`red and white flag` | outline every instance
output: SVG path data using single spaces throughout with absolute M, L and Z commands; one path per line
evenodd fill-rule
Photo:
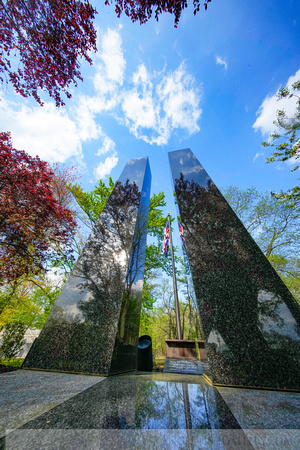
M 184 234 L 182 226 L 179 221 L 179 218 L 178 220 L 178 224 L 179 228 L 180 236 L 182 243 L 183 246 L 186 252 L 186 246 Z
M 170 219 L 168 215 L 166 226 L 164 237 L 164 254 L 167 259 L 168 256 L 169 243 L 170 235 Z

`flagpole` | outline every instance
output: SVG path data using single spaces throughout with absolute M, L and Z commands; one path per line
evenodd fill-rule
M 171 257 L 172 261 L 173 279 L 174 295 L 175 305 L 176 319 L 177 331 L 177 335 L 179 340 L 182 340 L 182 333 L 181 328 L 180 315 L 178 297 L 177 288 L 176 277 L 174 260 L 173 249 L 172 239 L 171 226 L 171 222 L 170 215 L 168 212 L 169 225 L 170 225 L 169 229 L 170 237 L 170 241 Z

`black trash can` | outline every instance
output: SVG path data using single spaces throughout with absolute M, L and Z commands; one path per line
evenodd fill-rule
M 142 371 L 152 371 L 153 369 L 153 364 L 152 345 L 152 341 L 151 337 L 147 335 L 139 336 L 138 345 L 137 370 Z

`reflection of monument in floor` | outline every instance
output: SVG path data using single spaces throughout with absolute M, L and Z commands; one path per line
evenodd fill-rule
M 66 374 L 21 371 L 0 375 L 0 394 L 2 410 L 0 422 L 0 448 L 24 450 L 28 448 L 63 449 L 133 449 L 142 450 L 150 448 L 175 449 L 272 449 L 298 449 L 300 445 L 300 416 L 299 412 L 300 402 L 299 394 L 223 387 L 217 388 L 209 385 L 201 375 L 163 374 L 127 374 L 105 378 Z M 6 443 L 1 437 L 6 433 Z
M 113 448 L 117 445 L 121 448 L 143 448 L 168 448 L 173 443 L 172 448 L 214 448 L 222 443 L 222 430 L 226 429 L 225 422 L 230 420 L 232 425 L 244 438 L 247 443 L 248 439 L 216 389 L 210 386 L 200 377 L 172 374 L 132 375 L 111 377 L 93 384 L 89 388 L 31 420 L 28 418 L 23 425 L 8 435 L 6 442 L 8 448 L 47 448 L 55 442 L 55 448 L 68 448 L 73 442 L 73 448 Z

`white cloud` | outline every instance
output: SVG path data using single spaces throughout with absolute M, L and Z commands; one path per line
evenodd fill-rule
M 254 163 L 258 157 L 263 156 L 264 156 L 264 153 L 262 152 L 257 152 L 254 157 L 253 160 Z
M 123 79 L 126 62 L 123 56 L 122 46 L 122 42 L 121 37 L 118 31 L 108 28 L 108 31 L 103 35 L 102 42 L 102 52 L 100 53 L 100 57 L 104 64 L 107 79 L 119 83 L 121 86 L 123 83 Z
M 3 100 L 0 104 L 0 121 L 3 130 L 11 130 L 15 147 L 26 151 L 33 156 L 37 155 L 48 162 L 64 162 L 71 158 L 84 165 L 83 143 L 93 140 L 101 140 L 96 155 L 100 158 L 93 174 L 97 179 L 106 177 L 118 163 L 118 157 L 115 142 L 105 134 L 99 122 L 99 115 L 109 114 L 122 124 L 128 127 L 129 131 L 137 138 L 151 144 L 163 145 L 167 144 L 174 130 L 181 130 L 190 135 L 199 131 L 199 121 L 202 111 L 199 106 L 201 98 L 201 87 L 197 86 L 194 78 L 188 71 L 184 62 L 176 70 L 167 72 L 165 67 L 161 72 L 149 71 L 144 63 L 139 64 L 134 73 L 127 76 L 127 84 L 124 83 L 126 66 L 119 27 L 118 31 L 108 28 L 98 42 L 99 51 L 93 68 L 92 85 L 93 91 L 88 95 L 74 92 L 74 97 L 65 108 L 57 109 L 52 102 L 46 102 L 43 108 L 37 106 L 31 107 Z
M 33 156 L 37 155 L 42 159 L 51 162 L 63 162 L 72 157 L 76 157 L 79 162 L 82 158 L 82 149 L 80 137 L 78 136 L 76 124 L 69 117 L 65 110 L 57 109 L 53 103 L 45 103 L 43 108 L 39 107 L 40 106 L 31 108 L 17 104 L 8 102 L 3 100 L 0 104 L 0 121 L 2 125 L 2 129 L 6 129 L 12 132 L 13 144 L 18 149 L 22 149 Z
M 116 154 L 116 149 L 115 142 L 107 136 L 104 136 L 103 139 L 103 143 L 101 148 L 99 148 L 96 154 L 96 155 L 100 156 L 105 154 L 111 151 L 115 153 L 113 154 Z
M 35 107 L 31 108 L 14 103 L 9 102 L 3 99 L 0 105 L 0 121 L 2 125 L 2 129 L 11 131 L 14 146 L 18 149 L 24 150 L 29 154 L 33 156 L 38 156 L 42 159 L 51 163 L 56 162 L 64 163 L 70 158 L 77 160 L 77 164 L 84 165 L 82 145 L 86 141 L 98 139 L 102 139 L 102 146 L 97 153 L 98 156 L 112 152 L 112 156 L 106 158 L 104 163 L 100 162 L 99 166 L 95 170 L 96 177 L 99 178 L 99 172 L 103 177 L 109 174 L 111 169 L 116 165 L 118 161 L 116 149 L 114 141 L 104 133 L 101 127 L 96 123 L 95 114 L 102 109 L 101 104 L 93 98 L 81 97 L 79 100 L 79 106 L 75 108 L 69 113 L 65 110 L 56 108 L 53 103 L 45 103 L 43 107 Z
M 171 124 L 171 128 L 184 128 L 191 134 L 199 131 L 200 129 L 197 122 L 202 112 L 199 106 L 200 97 L 199 92 L 195 87 L 195 82 L 191 75 L 188 74 L 183 62 L 178 69 L 165 77 L 157 88 L 157 92 L 162 103 L 164 111 Z
M 157 73 L 149 74 L 144 64 L 140 65 L 132 78 L 134 86 L 132 90 L 123 93 L 122 109 L 125 115 L 125 123 L 136 137 L 145 141 L 151 144 L 163 145 L 167 143 L 173 130 L 181 128 L 191 134 L 198 132 L 199 128 L 198 121 L 201 115 L 202 111 L 199 106 L 201 96 L 199 88 L 196 87 L 194 78 L 188 72 L 183 62 L 177 70 L 166 74 Z
M 91 140 L 96 139 L 101 135 L 101 127 L 96 123 L 95 118 L 95 111 L 93 107 L 93 99 L 88 97 L 80 96 L 79 98 L 78 105 L 74 109 L 74 117 L 76 121 L 77 125 L 77 131 L 78 135 L 82 141 L 87 141 Z
M 117 165 L 118 161 L 118 157 L 114 155 L 114 156 L 107 157 L 104 163 L 102 162 L 101 161 L 97 167 L 96 167 L 94 171 L 94 175 L 96 179 L 101 178 L 101 179 L 106 177 L 106 175 L 109 175 L 112 169 Z
M 225 70 L 229 69 L 228 68 L 228 65 L 226 59 L 227 58 L 221 58 L 220 56 L 216 56 L 216 64 L 223 65 Z
M 105 99 L 99 95 L 96 95 L 92 97 L 81 95 L 79 97 L 75 107 L 74 106 L 72 112 L 77 125 L 77 131 L 80 138 L 84 141 L 86 141 L 99 138 L 102 134 L 102 130 L 100 126 L 96 123 L 96 115 L 113 110 L 116 106 L 117 102 L 116 98 Z
M 123 99 L 122 108 L 126 118 L 126 122 L 129 127 L 131 132 L 137 137 L 139 137 L 138 128 L 146 128 L 150 129 L 156 127 L 156 114 L 154 106 L 154 102 L 152 94 L 153 86 L 150 80 L 150 77 L 145 67 L 142 63 L 138 68 L 137 72 L 134 73 L 132 79 L 134 86 L 132 90 L 123 93 Z
M 139 85 L 139 83 L 144 83 L 144 86 L 147 86 L 147 84 L 149 88 L 152 88 L 152 84 L 150 80 L 150 76 L 144 64 L 140 64 L 137 71 L 133 74 L 132 79 L 132 80 L 135 85 Z
M 280 100 L 276 100 L 278 91 L 272 96 L 267 96 L 262 103 L 257 113 L 258 117 L 253 125 L 253 127 L 256 131 L 260 130 L 263 135 L 268 135 L 274 131 L 275 127 L 273 121 L 276 120 L 276 114 L 277 110 L 282 109 L 286 111 L 288 117 L 292 117 L 296 111 L 296 106 L 297 98 L 285 98 Z M 292 84 L 299 80 L 300 76 L 300 68 L 294 75 L 289 78 L 286 86 L 290 88 Z
M 95 88 L 98 93 L 102 96 L 106 94 L 112 94 L 116 91 L 117 87 L 115 82 L 113 82 L 106 77 L 106 75 L 103 71 L 103 66 L 101 65 L 97 65 L 96 68 L 97 68 L 97 72 L 93 78 L 93 83 Z
M 113 110 L 119 102 L 118 95 L 124 79 L 124 73 L 126 66 L 126 62 L 123 55 L 121 34 L 116 30 L 109 29 L 102 35 L 102 39 L 98 40 L 97 47 L 101 49 L 97 55 L 97 58 L 94 65 L 96 71 L 92 79 L 93 84 L 96 91 L 96 103 L 100 105 L 100 107 L 103 111 Z M 101 31 L 98 31 L 98 35 L 100 35 Z M 119 26 L 119 30 L 123 27 Z M 98 113 L 102 112 L 98 109 Z

